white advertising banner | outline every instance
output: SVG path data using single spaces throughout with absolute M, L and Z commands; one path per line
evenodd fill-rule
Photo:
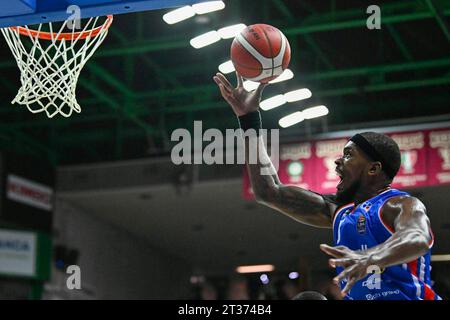
M 21 203 L 29 205 L 33 207 L 49 211 L 53 210 L 52 209 L 52 200 L 53 190 L 49 187 L 26 179 L 13 175 L 8 175 L 7 180 L 7 198 Z
M 10 230 L 4 230 L 0 229 L 0 274 L 20 276 L 35 276 L 36 268 L 36 234 L 31 232 L 16 231 Z

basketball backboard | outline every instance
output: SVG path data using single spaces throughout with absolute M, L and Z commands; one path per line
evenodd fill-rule
M 0 0 L 0 28 L 14 26 L 32 25 L 35 24 L 67 20 L 73 13 L 72 11 L 67 12 L 69 6 L 74 5 L 79 6 L 82 19 L 83 18 L 118 14 L 152 10 L 175 7 L 206 1 L 207 0 Z

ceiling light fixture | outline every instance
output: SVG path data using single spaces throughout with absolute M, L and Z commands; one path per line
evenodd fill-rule
M 204 2 L 191 5 L 195 13 L 200 15 L 224 9 L 226 4 L 222 1 L 207 1 L 209 2 Z
M 199 49 L 212 44 L 220 40 L 221 39 L 217 31 L 211 31 L 206 33 L 205 33 L 194 38 L 190 40 L 190 45 L 196 49 Z
M 295 90 L 285 93 L 284 96 L 287 102 L 294 102 L 307 99 L 311 97 L 312 95 L 311 91 L 309 89 L 305 88 L 301 89 Z
M 228 39 L 236 37 L 241 31 L 247 27 L 246 25 L 241 23 L 242 24 L 229 25 L 231 26 L 224 27 L 218 30 L 218 32 L 222 39 Z
M 273 97 L 267 99 L 260 102 L 260 108 L 265 111 L 271 110 L 284 104 L 287 102 L 285 97 L 281 94 L 280 94 Z
M 220 64 L 218 68 L 221 73 L 226 74 L 231 73 L 235 71 L 235 68 L 231 60 L 229 60 L 225 62 L 221 64 Z
M 436 262 L 450 261 L 450 254 L 438 254 L 434 255 L 431 255 L 431 261 Z
M 275 269 L 274 265 L 266 264 L 268 265 L 256 265 L 240 266 L 236 268 L 236 271 L 239 273 L 254 273 L 267 272 L 271 272 L 275 270 Z
M 174 24 L 182 21 L 192 17 L 195 15 L 195 12 L 191 6 L 185 6 L 169 12 L 163 15 L 163 20 L 168 24 Z
M 324 116 L 328 114 L 329 112 L 328 108 L 326 106 L 322 105 L 318 106 L 316 106 L 314 107 L 308 108 L 302 111 L 303 115 L 305 118 L 306 119 L 311 119 Z
M 301 121 L 305 120 L 303 113 L 300 111 L 298 111 L 282 118 L 279 120 L 279 124 L 282 128 L 286 128 L 298 123 L 303 122 Z

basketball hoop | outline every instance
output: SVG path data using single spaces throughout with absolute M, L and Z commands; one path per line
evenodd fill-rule
M 76 87 L 80 73 L 85 64 L 92 56 L 104 40 L 113 21 L 113 16 L 109 15 L 104 19 L 97 17 L 88 19 L 82 31 L 75 31 L 75 23 L 69 29 L 69 20 L 64 21 L 58 32 L 52 32 L 55 27 L 54 23 L 40 24 L 37 29 L 31 29 L 27 26 L 5 28 L 1 30 L 15 58 L 21 73 L 20 79 L 22 86 L 12 103 L 24 105 L 33 113 L 45 112 L 50 119 L 58 114 L 68 118 L 73 112 L 80 113 L 81 108 L 76 99 Z M 49 28 L 48 32 L 43 30 L 43 27 Z M 67 29 L 71 32 L 62 32 Z

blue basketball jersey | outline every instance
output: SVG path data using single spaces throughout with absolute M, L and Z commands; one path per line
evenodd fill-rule
M 358 281 L 344 299 L 351 300 L 441 300 L 431 287 L 430 270 L 431 272 L 430 258 L 433 241 L 430 241 L 430 250 L 423 256 L 411 262 L 385 268 L 379 271 L 375 265 L 366 277 Z M 409 196 L 409 194 L 395 189 L 389 189 L 355 207 L 353 203 L 338 208 L 335 214 L 333 224 L 335 246 L 343 245 L 352 250 L 366 250 L 385 242 L 394 232 L 382 221 L 381 210 L 385 202 L 395 196 Z M 343 289 L 346 283 L 344 279 L 339 285 Z M 343 267 L 336 267 L 337 273 L 342 272 Z

